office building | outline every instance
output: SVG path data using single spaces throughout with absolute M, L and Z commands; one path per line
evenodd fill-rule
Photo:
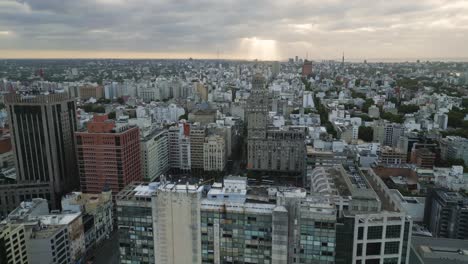
M 136 261 L 147 263 L 163 263 L 168 264 L 201 263 L 200 203 L 202 188 L 191 185 L 178 185 L 166 183 L 163 178 L 160 183 L 136 183 L 127 187 L 117 195 L 117 209 L 121 263 L 132 263 Z
M 399 201 L 390 191 L 382 180 L 374 173 L 372 169 L 362 170 L 352 166 L 339 166 L 325 170 L 316 169 L 316 173 L 312 173 L 310 178 L 312 191 L 318 193 L 322 196 L 330 196 L 335 202 L 337 210 L 335 257 L 335 263 L 341 264 L 350 263 L 408 263 L 411 237 L 412 233 L 412 219 L 402 207 Z
M 113 120 L 109 120 L 107 115 L 95 115 L 92 121 L 87 124 L 88 131 L 75 132 L 77 147 L 77 152 L 81 187 L 83 192 L 88 193 L 101 193 L 105 188 L 109 188 L 115 194 L 132 181 L 142 180 L 141 165 L 140 136 L 139 127 L 132 127 L 127 124 L 117 123 Z
M 410 264 L 455 264 L 468 263 L 468 240 L 438 238 L 418 236 L 412 237 L 412 245 L 410 259 Z
M 269 100 L 268 91 L 265 87 L 265 81 L 263 77 L 257 74 L 253 77 L 252 84 L 251 94 L 248 100 L 246 112 L 247 114 L 247 168 L 252 171 L 266 171 L 278 173 L 283 173 L 302 174 L 304 169 L 305 157 L 305 129 L 302 127 L 293 127 L 269 128 L 269 120 L 268 116 L 269 106 Z
M 152 181 L 154 180 L 163 174 L 166 173 L 169 168 L 169 151 L 168 134 L 167 130 L 162 130 L 156 129 L 152 130 L 141 138 L 141 155 L 142 169 L 143 179 L 147 181 Z
M 68 98 L 68 94 L 30 94 L 26 95 L 14 94 L 5 95 L 6 108 L 10 119 L 12 143 L 15 155 L 17 180 L 18 184 L 46 183 L 50 185 L 50 193 L 54 192 L 51 202 L 53 208 L 59 205 L 60 196 L 80 187 L 76 164 L 74 132 L 77 128 L 77 121 L 74 101 Z
M 73 263 L 70 252 L 69 235 L 68 237 L 67 227 L 63 225 L 53 225 L 49 226 L 45 225 L 39 225 L 33 227 L 30 233 L 28 241 L 28 255 L 30 260 L 29 263 L 34 264 L 50 263 L 59 264 L 69 264 Z
M 205 142 L 203 145 L 203 155 L 204 167 L 203 165 L 205 171 L 216 171 L 220 172 L 223 171 L 226 165 L 226 157 L 227 159 L 226 150 L 226 143 L 224 137 L 217 135 L 211 135 L 205 138 Z
M 180 123 L 170 127 L 168 131 L 169 149 L 169 159 L 170 169 L 179 172 L 186 172 L 190 171 L 191 167 L 191 155 L 190 128 L 190 124 L 186 123 Z
M 426 198 L 424 218 L 424 222 L 434 237 L 461 239 L 468 239 L 468 198 L 457 192 L 449 191 L 441 189 L 432 189 L 428 194 Z
M 120 258 L 120 263 L 155 263 L 155 250 L 152 208 L 152 197 L 156 192 L 159 184 L 155 183 L 133 183 L 117 194 L 116 198 L 117 214 L 117 221 Z
M 4 223 L 0 223 L 0 263 L 11 264 L 25 264 L 29 263 L 28 261 L 27 246 L 26 242 L 27 240 L 24 225 L 18 224 Z
M 302 76 L 304 77 L 308 77 L 312 74 L 313 70 L 313 66 L 312 61 L 305 60 L 303 65 L 302 68 Z
M 204 166 L 204 146 L 206 134 L 206 128 L 198 123 L 195 123 L 190 128 L 190 150 L 191 166 L 192 172 L 199 171 L 203 170 Z

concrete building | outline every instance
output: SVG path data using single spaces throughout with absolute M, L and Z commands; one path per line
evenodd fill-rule
M 97 194 L 88 194 L 79 192 L 75 192 L 68 194 L 62 198 L 62 209 L 64 212 L 77 213 L 81 213 L 83 218 L 83 223 L 85 239 L 85 247 L 87 251 L 94 246 L 98 245 L 111 235 L 113 228 L 114 219 L 113 218 L 113 210 L 112 193 L 108 191 Z
M 198 124 L 200 123 L 196 123 L 190 126 L 190 150 L 191 166 L 192 172 L 199 171 L 203 170 L 204 166 L 204 146 L 206 134 L 206 130 L 205 126 Z
M 28 242 L 28 246 L 27 248 L 30 264 L 40 264 L 44 263 L 63 264 L 69 264 L 74 263 L 71 258 L 70 251 L 69 237 L 68 236 L 67 227 L 63 225 L 56 225 L 50 226 L 40 225 L 32 228 Z
M 147 181 L 153 181 L 160 176 L 167 172 L 169 168 L 169 149 L 168 134 L 167 130 L 157 130 L 152 130 L 141 138 L 141 151 L 142 173 L 143 179 Z
M 388 123 L 382 120 L 375 120 L 373 127 L 373 141 L 378 142 L 382 145 L 395 147 L 399 144 L 400 136 L 404 135 L 404 127 L 399 124 Z
M 37 184 L 48 183 L 50 187 L 50 193 L 54 193 L 50 204 L 54 209 L 60 202 L 56 200 L 63 194 L 67 193 L 79 187 L 79 180 L 76 168 L 75 143 L 74 136 L 77 126 L 75 103 L 67 94 L 55 94 L 24 95 L 16 94 L 9 94 L 4 97 L 10 120 L 12 143 L 16 160 L 17 184 Z
M 443 113 L 438 113 L 434 115 L 434 123 L 438 125 L 438 128 L 441 130 L 446 130 L 448 126 L 448 115 Z
M 81 186 L 83 192 L 88 193 L 101 193 L 107 186 L 115 194 L 132 181 L 142 180 L 141 165 L 140 135 L 138 127 L 131 127 L 127 124 L 117 123 L 113 120 L 109 120 L 107 115 L 95 115 L 92 121 L 87 124 L 88 130 L 75 133 L 77 145 L 77 153 Z
M 190 124 L 186 123 L 181 123 L 170 127 L 168 131 L 169 147 L 169 162 L 171 171 L 172 170 L 189 172 L 191 168 L 191 155 L 190 128 Z
M 200 211 L 200 201 L 203 188 L 192 185 L 187 185 L 163 184 L 158 190 L 157 194 L 153 202 L 153 229 L 155 232 L 156 263 L 169 264 L 201 263 L 201 237 L 200 226 L 201 222 Z
M 424 222 L 434 237 L 461 239 L 468 239 L 468 198 L 457 192 L 448 191 L 441 189 L 433 189 L 427 194 L 425 209 Z
M 210 135 L 205 139 L 205 143 L 203 145 L 203 153 L 204 171 L 219 171 L 219 172 L 223 171 L 226 165 L 226 161 L 227 157 L 226 152 L 226 144 L 225 140 L 222 136 L 218 135 Z
M 216 119 L 216 115 L 217 111 L 213 109 L 196 109 L 188 114 L 188 120 L 192 123 L 199 123 L 202 125 L 206 125 L 212 123 L 214 123 Z
M 202 188 L 191 185 L 182 185 L 168 184 L 163 181 L 159 183 L 137 184 L 129 186 L 117 195 L 117 206 L 121 263 L 126 263 L 134 261 L 142 261 L 146 263 L 164 263 L 168 264 L 201 263 L 200 202 Z M 135 234 L 133 230 L 142 230 Z M 133 247 L 136 243 L 140 247 Z
M 406 163 L 407 159 L 407 153 L 406 153 L 402 151 L 397 148 L 394 148 L 386 146 L 382 147 L 379 156 L 378 164 L 402 164 Z
M 85 100 L 87 100 L 91 98 L 99 99 L 103 97 L 104 97 L 104 89 L 102 86 L 98 85 L 92 85 L 88 84 L 79 87 L 79 95 L 80 99 Z
M 26 242 L 27 240 L 24 225 L 19 224 L 5 223 L 0 223 L 0 263 L 11 264 L 25 264 L 29 263 L 28 261 L 27 246 Z
M 416 236 L 412 238 L 411 247 L 410 264 L 438 264 L 442 263 L 447 264 L 455 264 L 468 263 L 468 241 L 466 240 L 455 239 L 437 238 Z
M 118 237 L 119 241 L 120 263 L 130 263 L 137 262 L 150 264 L 155 263 L 155 252 L 156 254 L 154 231 L 153 223 L 154 219 L 152 213 L 152 197 L 156 192 L 159 185 L 155 183 L 145 184 L 133 183 L 135 184 L 129 185 L 116 196 Z
M 467 163 L 468 165 L 468 139 L 456 136 L 448 136 L 445 138 L 440 139 L 441 157 L 443 160 L 454 159 L 463 159 L 466 165 Z
M 305 60 L 303 65 L 302 68 L 302 75 L 303 77 L 307 77 L 311 75 L 313 70 L 313 68 L 312 61 Z
M 45 199 L 50 202 L 50 206 L 57 209 L 58 205 L 56 202 L 55 193 L 51 191 L 50 184 L 46 182 L 43 183 L 38 183 L 4 184 L 0 184 L 0 220 L 6 218 L 9 213 L 19 206 L 22 201 L 30 201 L 35 198 L 41 198 Z
M 332 196 L 338 210 L 336 228 L 335 263 L 399 263 L 397 264 L 408 263 L 412 228 L 412 220 L 402 207 L 398 200 L 390 191 L 382 180 L 374 173 L 372 169 L 362 170 L 352 166 L 340 166 L 329 169 L 325 172 L 317 173 L 315 178 L 310 179 L 319 182 L 329 182 L 320 188 L 320 196 Z
M 369 117 L 374 118 L 379 118 L 380 116 L 380 110 L 377 106 L 373 105 L 370 108 L 369 106 L 368 113 Z
M 283 173 L 302 174 L 305 167 L 305 130 L 301 127 L 286 127 L 278 129 L 274 128 L 270 129 L 268 117 L 269 106 L 268 91 L 265 87 L 265 79 L 260 75 L 255 75 L 252 81 L 252 85 L 251 94 L 248 100 L 246 112 L 247 116 L 247 152 L 248 156 L 247 161 L 247 169 L 254 171 L 267 171 L 279 173 Z

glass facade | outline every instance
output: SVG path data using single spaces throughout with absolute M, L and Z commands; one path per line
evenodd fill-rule
M 272 214 L 267 215 L 231 212 L 207 211 L 201 211 L 201 217 L 202 263 L 215 263 L 215 258 L 219 258 L 220 263 L 253 263 L 266 264 L 271 263 L 272 233 Z

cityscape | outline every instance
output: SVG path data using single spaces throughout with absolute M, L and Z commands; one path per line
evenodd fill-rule
M 323 3 L 280 3 L 212 1 L 169 3 L 154 1 L 95 0 L 67 1 L 0 0 L 0 264 L 425 264 L 468 264 L 468 64 L 466 3 L 460 0 L 407 3 L 327 1 Z M 362 22 L 379 18 L 375 23 Z

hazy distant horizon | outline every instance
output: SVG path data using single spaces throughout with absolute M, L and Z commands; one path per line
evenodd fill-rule
M 373 1 L 369 0 L 354 1 L 340 0 L 308 1 L 291 0 L 287 1 L 271 0 L 250 1 L 246 0 L 159 1 L 147 0 L 130 1 L 124 0 L 0 0 L 0 57 L 5 58 L 179 58 L 236 59 L 283 60 L 295 56 L 315 58 L 319 60 L 331 58 L 340 59 L 343 51 L 347 60 L 418 60 L 435 59 L 466 60 L 468 55 L 468 0 Z

